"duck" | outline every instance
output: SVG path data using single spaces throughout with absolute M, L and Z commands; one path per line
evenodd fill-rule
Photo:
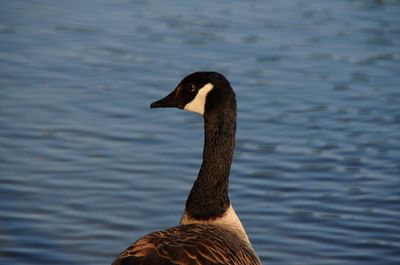
M 182 79 L 173 91 L 163 98 L 150 104 L 150 108 L 177 108 L 200 114 L 204 121 L 204 134 L 203 161 L 197 177 L 190 191 L 179 225 L 163 230 L 150 233 L 140 238 L 117 256 L 112 265 L 195 265 L 214 265 L 218 264 L 245 265 L 257 265 L 261 263 L 238 216 L 235 212 L 228 196 L 228 189 L 230 170 L 234 152 L 236 132 L 236 96 L 228 80 L 219 72 L 193 72 Z

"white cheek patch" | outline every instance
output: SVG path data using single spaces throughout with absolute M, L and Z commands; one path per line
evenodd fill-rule
M 198 113 L 201 115 L 203 115 L 204 114 L 206 97 L 209 92 L 214 88 L 213 84 L 209 83 L 208 83 L 200 89 L 194 99 L 190 102 L 184 106 L 184 109 L 190 111 Z

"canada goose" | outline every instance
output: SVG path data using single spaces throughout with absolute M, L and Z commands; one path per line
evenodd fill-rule
M 228 181 L 235 143 L 236 121 L 236 102 L 235 95 L 227 79 L 222 75 L 216 72 L 195 72 L 184 78 L 178 85 L 175 90 L 164 98 L 151 104 L 150 108 L 158 108 L 175 107 L 198 113 L 204 117 L 204 123 L 205 137 L 203 155 L 203 162 L 195 182 L 187 199 L 184 213 L 178 226 L 146 235 L 135 242 L 117 257 L 113 265 L 123 264 L 168 265 L 174 264 L 178 265 L 195 264 L 200 265 L 211 264 L 253 265 L 262 263 L 256 254 L 238 217 L 232 207 L 228 195 Z

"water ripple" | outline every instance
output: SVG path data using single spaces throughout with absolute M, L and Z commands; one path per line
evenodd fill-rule
M 236 91 L 238 102 L 238 137 L 231 175 L 231 199 L 257 252 L 266 264 L 398 264 L 400 260 L 400 216 L 399 171 L 400 94 L 398 89 L 400 57 L 399 1 L 321 1 L 317 3 L 303 0 L 264 2 L 260 1 L 220 3 L 202 1 L 189 6 L 175 0 L 166 5 L 158 1 L 135 1 L 57 2 L 45 0 L 33 3 L 3 0 L 0 15 L 0 202 L 0 264 L 107 264 L 134 239 L 150 231 L 176 225 L 182 213 L 185 200 L 201 164 L 203 138 L 201 117 L 176 110 L 149 110 L 149 104 L 174 88 L 179 78 L 195 70 L 217 70 L 226 74 Z

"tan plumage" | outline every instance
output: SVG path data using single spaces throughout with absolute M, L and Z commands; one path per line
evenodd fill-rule
M 133 264 L 142 265 L 215 265 L 220 264 L 245 265 L 260 264 L 259 260 L 252 249 L 247 242 L 243 240 L 230 230 L 218 225 L 209 225 L 192 224 L 188 225 L 182 225 L 165 230 L 151 233 L 141 238 L 121 253 L 117 260 L 112 265 Z

